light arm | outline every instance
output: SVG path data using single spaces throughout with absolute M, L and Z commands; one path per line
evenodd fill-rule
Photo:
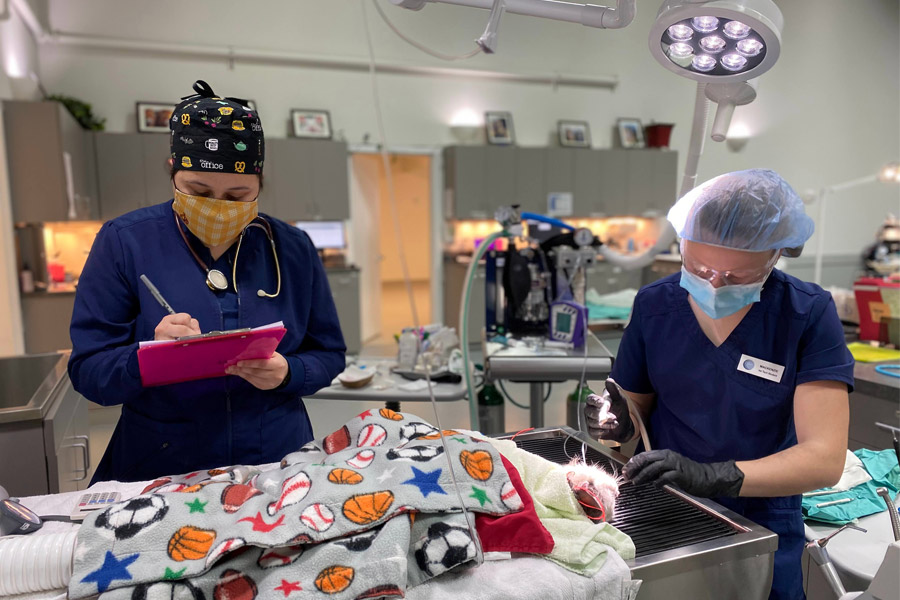
M 849 416 L 849 401 L 846 383 L 835 381 L 816 381 L 797 386 L 794 397 L 794 419 L 798 441 L 797 445 L 772 455 L 757 460 L 736 462 L 745 476 L 739 495 L 749 497 L 767 497 L 792 495 L 832 485 L 838 481 L 842 472 L 847 448 Z
M 504 0 L 505 12 L 577 23 L 587 26 L 602 28 L 624 28 L 631 23 L 635 15 L 635 0 L 616 0 L 616 8 L 589 4 L 568 2 L 555 0 Z M 428 2 L 437 2 L 486 9 L 492 9 L 495 0 L 389 0 L 394 4 L 412 10 L 421 10 Z

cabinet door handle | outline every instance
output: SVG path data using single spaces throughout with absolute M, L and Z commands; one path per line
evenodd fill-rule
M 91 469 L 90 456 L 89 446 L 90 444 L 90 440 L 88 435 L 77 435 L 73 437 L 76 439 L 83 439 L 85 443 L 84 449 L 84 458 L 85 470 L 87 471 Z
M 87 443 L 81 442 L 74 443 L 61 446 L 61 448 L 71 448 L 78 447 L 82 449 L 83 464 L 86 466 L 82 469 L 76 469 L 77 472 L 82 472 L 81 475 L 68 480 L 72 482 L 78 482 L 87 479 L 87 475 L 89 470 L 89 463 Z M 73 436 L 76 438 L 86 438 L 86 436 Z

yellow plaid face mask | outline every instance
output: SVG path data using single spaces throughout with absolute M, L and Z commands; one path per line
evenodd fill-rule
M 224 200 L 185 194 L 176 189 L 174 198 L 173 209 L 190 231 L 208 247 L 214 247 L 235 239 L 254 218 L 258 217 L 258 203 L 256 199 L 252 201 L 240 201 Z

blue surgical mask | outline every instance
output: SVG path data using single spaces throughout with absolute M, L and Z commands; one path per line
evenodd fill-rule
M 742 308 L 760 300 L 761 292 L 765 279 L 751 284 L 727 285 L 717 288 L 708 281 L 687 270 L 682 265 L 680 286 L 686 290 L 705 314 L 714 319 L 719 319 L 734 314 Z

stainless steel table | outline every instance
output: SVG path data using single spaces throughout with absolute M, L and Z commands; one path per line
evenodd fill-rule
M 530 390 L 530 423 L 533 428 L 544 427 L 544 410 L 542 392 L 542 383 L 578 380 L 584 376 L 585 380 L 604 378 L 610 373 L 613 361 L 613 355 L 604 344 L 591 333 L 586 338 L 587 350 L 587 358 L 585 358 L 585 349 L 535 349 L 530 353 L 524 354 L 517 350 L 507 348 L 491 351 L 491 345 L 485 343 L 484 361 L 486 376 L 489 380 L 508 380 L 514 382 L 528 383 Z
M 404 391 L 397 387 L 410 381 L 389 371 L 397 362 L 393 360 L 378 356 L 371 358 L 361 357 L 353 361 L 358 366 L 364 365 L 368 368 L 376 369 L 378 373 L 372 381 L 362 388 L 349 388 L 338 382 L 320 390 L 309 398 L 319 400 L 370 401 L 384 402 L 385 406 L 394 410 L 400 410 L 400 402 L 430 402 L 431 398 L 427 388 L 415 391 Z M 433 383 L 434 399 L 439 402 L 456 401 L 467 397 L 464 383 L 453 384 L 449 383 Z

